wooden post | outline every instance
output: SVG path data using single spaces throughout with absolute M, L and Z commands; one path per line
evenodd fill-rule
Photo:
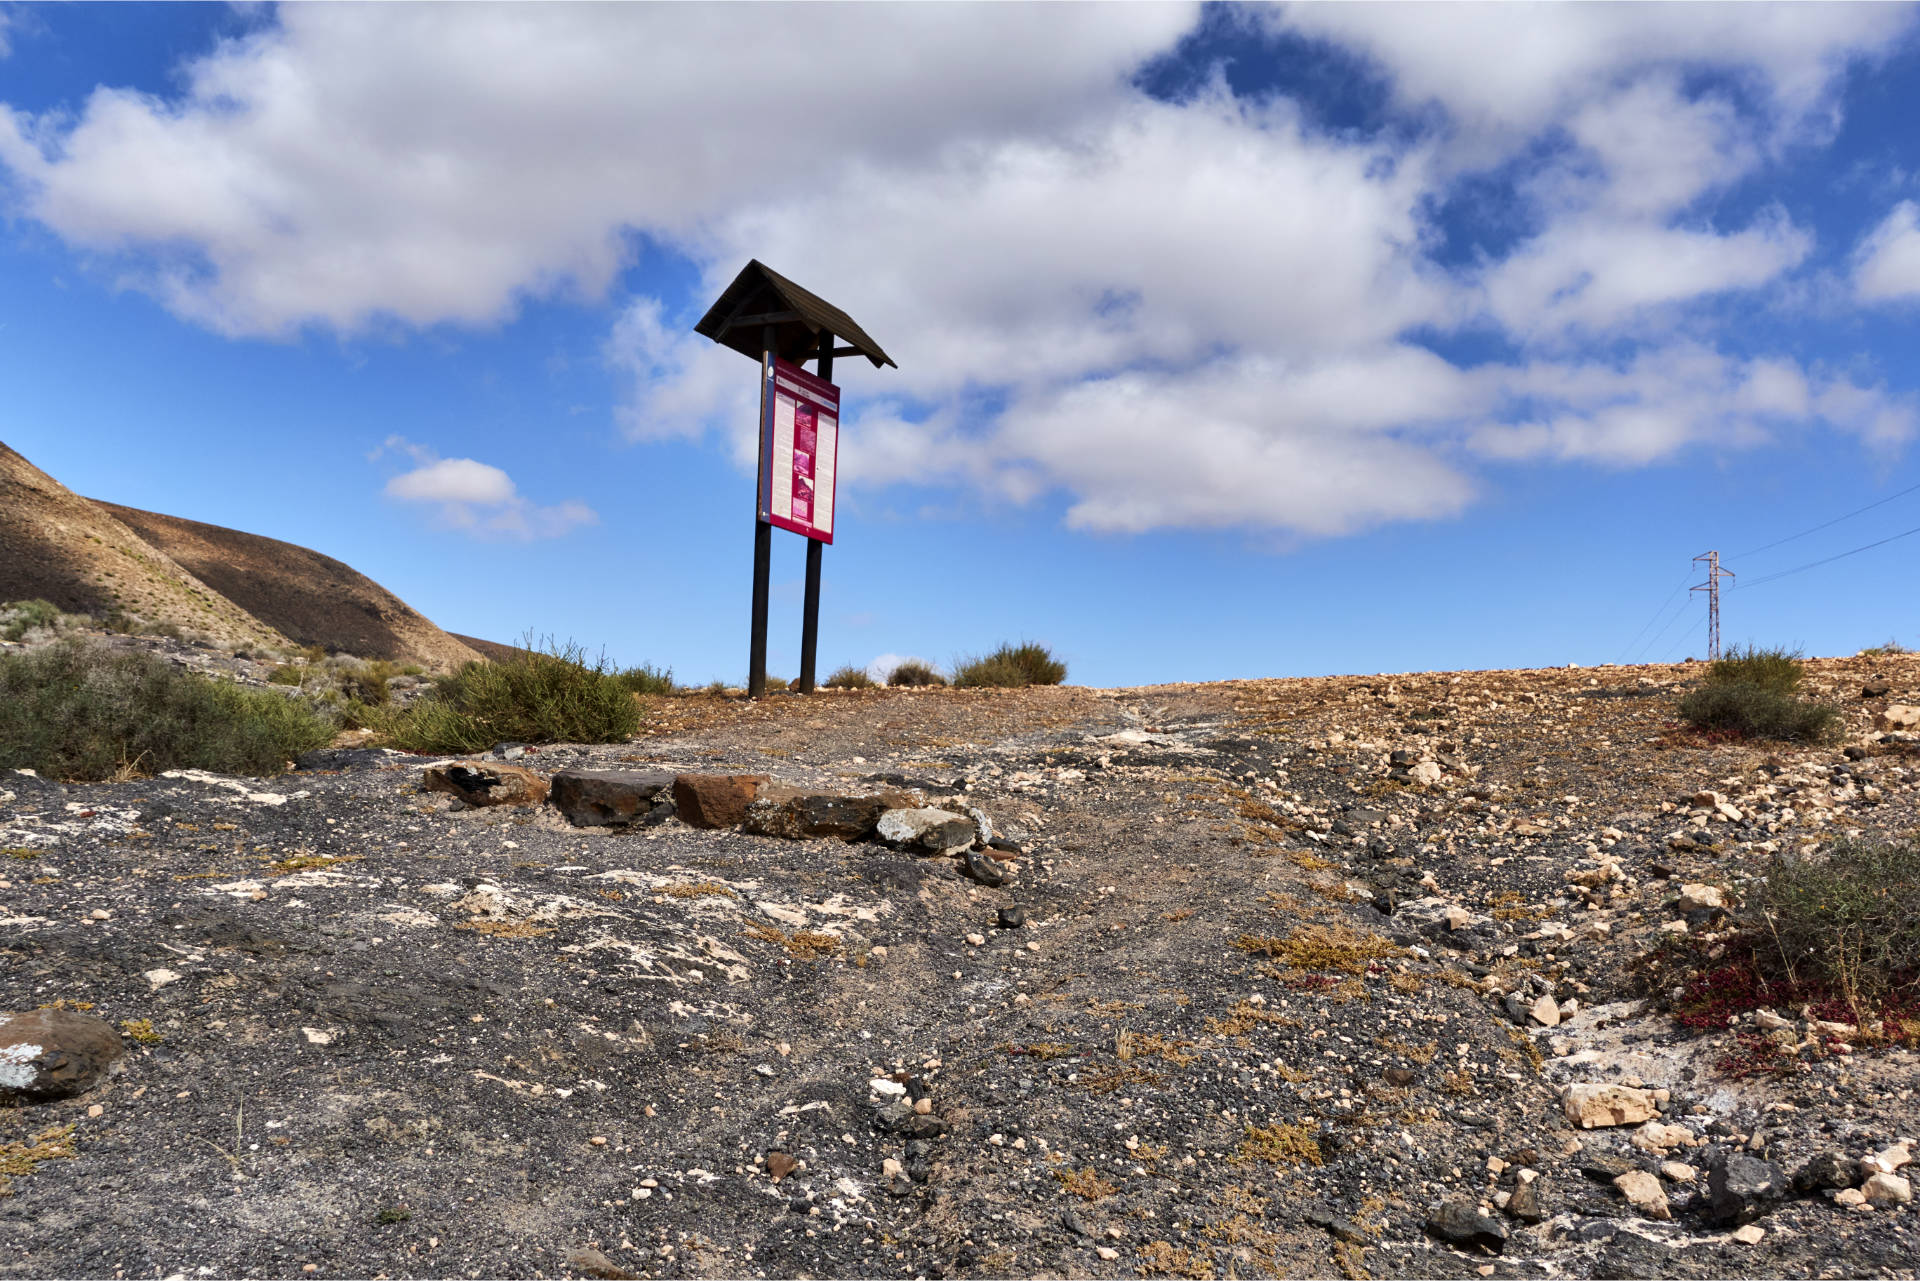
M 802 647 L 799 681 L 799 692 L 810 695 L 815 689 L 818 624 L 823 545 L 818 539 L 808 538 L 807 542 L 803 618 Z M 820 334 L 817 361 L 817 373 L 822 380 L 830 383 L 832 379 L 834 334 L 823 329 Z
M 767 483 L 765 449 L 763 444 L 758 450 L 761 459 L 754 497 L 755 536 L 748 694 L 749 698 L 762 698 L 766 691 L 766 658 L 769 599 L 772 526 L 761 517 L 759 503 Z M 770 324 L 764 328 L 761 385 L 761 432 L 766 430 L 768 403 L 772 388 L 771 373 L 775 353 L 776 329 Z

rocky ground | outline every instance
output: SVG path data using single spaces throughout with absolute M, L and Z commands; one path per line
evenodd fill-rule
M 106 1021 L 127 1047 L 114 1070 L 76 1095 L 0 1110 L 0 1272 L 38 1276 L 928 1276 L 1914 1276 L 1920 1240 L 1899 1144 L 1920 1136 L 1914 1057 L 1784 1008 L 1720 1033 L 1680 1028 L 1648 1000 L 1639 962 L 1680 936 L 1712 942 L 1739 887 L 1776 850 L 1844 831 L 1907 835 L 1920 823 L 1915 745 L 1871 728 L 1889 702 L 1920 702 L 1920 659 L 1813 661 L 1808 690 L 1846 707 L 1849 751 L 1704 744 L 1674 731 L 1672 703 L 1697 666 L 1245 682 L 1123 690 L 909 691 L 660 702 L 652 732 L 631 744 L 519 754 L 533 798 L 569 769 L 656 776 L 631 825 L 577 827 L 551 803 L 482 805 L 423 787 L 427 758 L 335 749 L 270 782 L 193 775 L 85 786 L 0 775 L 0 1009 Z M 695 827 L 670 811 L 656 773 L 770 776 L 746 827 L 790 832 L 871 825 L 880 805 L 938 807 L 967 823 L 890 822 L 900 844 Z M 1762 1033 L 1789 1070 L 1755 1077 L 1739 1068 Z M 555 790 L 579 800 L 645 784 L 576 780 Z

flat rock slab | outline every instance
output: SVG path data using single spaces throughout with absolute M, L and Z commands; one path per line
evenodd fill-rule
M 913 807 L 916 799 L 896 792 L 853 796 L 811 792 L 787 787 L 771 786 L 762 789 L 758 798 L 747 808 L 744 825 L 749 833 L 792 839 L 829 838 L 855 842 L 874 833 L 879 820 L 888 810 Z
M 423 773 L 422 790 L 450 793 L 467 804 L 478 807 L 509 805 L 538 805 L 549 795 L 549 781 L 533 771 L 513 765 L 478 761 L 456 761 L 432 765 Z
M 680 821 L 697 828 L 714 829 L 738 827 L 745 821 L 747 809 L 770 779 L 763 774 L 682 774 L 674 777 L 673 796 Z
M 37 1102 L 73 1096 L 91 1088 L 125 1052 L 120 1036 L 110 1024 L 90 1015 L 60 1009 L 38 1009 L 19 1013 L 0 1013 L 0 1099 Z
M 663 771 L 606 771 L 566 770 L 553 775 L 550 802 L 576 827 L 621 827 L 662 821 L 673 813 L 671 790 L 676 776 Z

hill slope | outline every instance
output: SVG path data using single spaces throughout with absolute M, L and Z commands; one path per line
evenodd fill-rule
M 477 659 L 479 655 L 425 618 L 381 585 L 342 562 L 294 544 L 213 525 L 97 501 L 96 505 L 236 604 L 303 645 L 316 645 L 362 657 L 445 667 Z
M 168 622 L 204 633 L 222 644 L 286 645 L 284 636 L 225 597 L 95 503 L 73 493 L 0 442 L 0 600 L 43 598 L 67 611 L 105 616 L 119 610 L 152 622 Z

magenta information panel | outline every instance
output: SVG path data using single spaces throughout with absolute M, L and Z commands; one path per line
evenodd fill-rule
M 837 387 L 777 357 L 764 375 L 770 381 L 763 397 L 760 516 L 771 524 L 828 544 L 832 544 L 840 393 Z

